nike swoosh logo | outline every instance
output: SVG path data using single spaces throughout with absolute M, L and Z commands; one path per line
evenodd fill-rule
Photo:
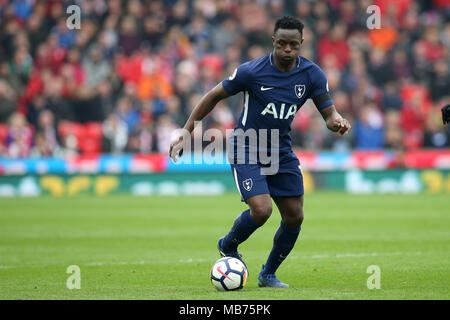
M 274 87 L 270 87 L 266 88 L 263 86 L 261 86 L 261 91 L 264 91 L 274 89 Z

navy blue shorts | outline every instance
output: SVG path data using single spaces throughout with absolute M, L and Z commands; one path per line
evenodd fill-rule
M 296 196 L 303 195 L 304 193 L 303 177 L 299 161 L 296 159 L 280 166 L 278 173 L 271 175 L 265 175 L 261 173 L 261 166 L 257 164 L 231 164 L 231 167 L 236 185 L 237 188 L 241 195 L 243 201 L 260 194 L 268 194 L 273 197 L 280 196 Z

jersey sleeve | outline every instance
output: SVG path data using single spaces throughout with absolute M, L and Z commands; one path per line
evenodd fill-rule
M 312 89 L 309 97 L 313 100 L 318 110 L 320 110 L 330 106 L 334 104 L 334 103 L 329 93 L 328 86 L 328 82 L 324 73 L 317 65 L 310 74 L 312 85 Z
M 222 85 L 227 92 L 231 95 L 234 95 L 241 91 L 245 91 L 248 86 L 250 78 L 250 72 L 248 63 L 244 63 L 235 69 L 233 73 L 227 78 L 222 81 Z

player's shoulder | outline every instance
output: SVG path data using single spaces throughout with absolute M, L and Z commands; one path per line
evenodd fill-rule
M 300 56 L 301 61 L 300 62 L 300 72 L 305 72 L 308 74 L 309 78 L 312 82 L 321 81 L 326 78 L 325 74 L 321 67 L 314 62 L 304 57 Z
M 314 62 L 305 57 L 301 56 L 299 56 L 300 60 L 300 66 L 303 71 L 306 70 L 307 70 L 310 72 L 318 71 L 323 72 L 321 68 Z

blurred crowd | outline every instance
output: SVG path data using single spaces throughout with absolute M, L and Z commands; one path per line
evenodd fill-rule
M 128 0 L 0 0 L 0 155 L 14 157 L 65 155 L 78 154 L 84 150 L 106 153 L 130 153 L 168 152 L 172 130 L 182 126 L 202 95 L 231 73 L 241 63 L 261 56 L 273 50 L 271 39 L 275 20 L 284 15 L 295 15 L 305 24 L 301 55 L 317 63 L 325 71 L 337 110 L 353 124 L 352 134 L 340 139 L 327 130 L 320 115 L 310 101 L 303 106 L 292 125 L 293 146 L 305 150 L 333 149 L 340 150 L 450 148 L 450 129 L 441 125 L 440 108 L 450 102 L 450 0 L 314 0 Z M 205 121 L 202 128 L 232 129 L 239 116 L 242 106 L 242 94 L 221 101 Z M 81 149 L 86 131 L 80 126 L 75 134 L 68 124 L 96 124 L 100 131 L 98 147 Z M 67 7 L 75 4 L 81 8 L 81 28 L 72 30 L 67 27 Z M 381 29 L 369 29 L 367 7 L 374 4 L 381 9 Z

